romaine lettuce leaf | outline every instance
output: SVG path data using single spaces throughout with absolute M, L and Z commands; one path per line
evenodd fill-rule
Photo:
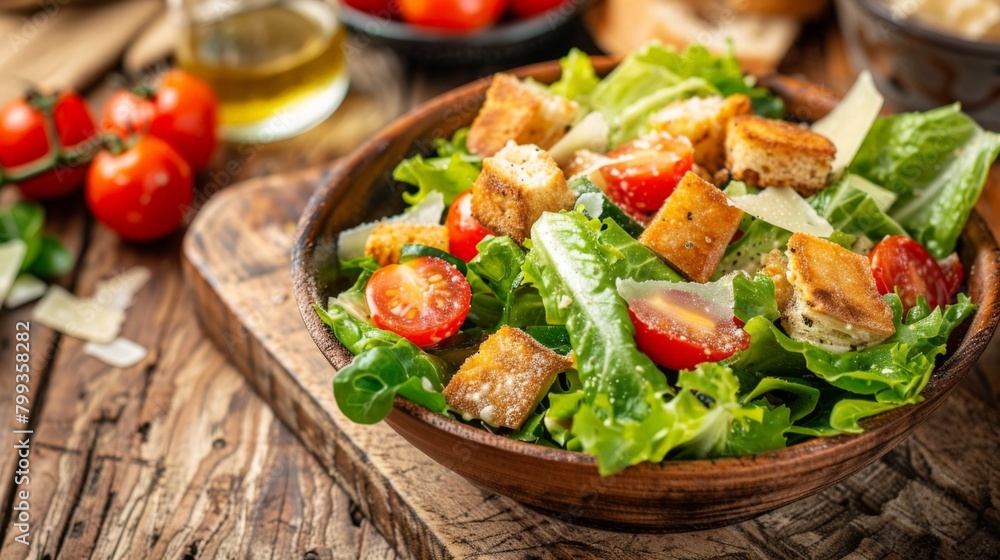
M 899 235 L 908 236 L 906 230 L 881 210 L 874 198 L 867 193 L 851 185 L 848 174 L 841 181 L 809 198 L 809 204 L 837 230 L 852 235 L 864 235 L 876 242 L 889 235 Z
M 522 327 L 544 323 L 544 308 L 540 297 L 533 286 L 523 285 L 524 278 L 520 268 L 525 258 L 524 251 L 508 236 L 501 237 L 489 237 L 477 245 L 478 254 L 468 265 L 470 272 L 470 282 L 474 278 L 486 285 L 493 296 L 484 295 L 481 297 L 492 297 L 495 301 L 477 300 L 474 288 L 474 308 L 477 302 L 487 309 L 500 311 L 492 325 L 476 323 L 494 330 L 503 325 Z
M 780 314 L 775 298 L 775 289 L 774 282 L 766 275 L 758 274 L 753 277 L 743 274 L 735 274 L 732 279 L 733 292 L 735 303 L 734 313 L 736 317 L 745 323 L 758 316 L 762 316 L 769 321 L 773 321 L 779 318 Z
M 969 117 L 961 112 L 958 103 L 922 113 L 906 113 L 878 119 L 866 138 L 850 167 L 850 171 L 898 194 L 899 198 L 888 213 L 936 258 L 941 259 L 951 253 L 966 221 L 981 192 L 991 164 L 1000 152 L 1000 135 L 984 131 Z
M 624 301 L 618 296 L 613 275 L 605 263 L 615 256 L 615 250 L 600 241 L 599 234 L 601 224 L 595 220 L 589 221 L 579 212 L 544 213 L 531 229 L 531 248 L 522 267 L 526 280 L 537 287 L 543 301 L 548 325 L 566 325 L 577 358 L 579 374 L 589 403 L 594 403 L 599 394 L 608 398 L 607 416 L 619 420 L 640 420 L 649 413 L 648 403 L 642 397 L 648 389 L 658 392 L 669 391 L 665 377 L 646 355 L 638 350 L 634 338 L 634 329 Z
M 612 274 L 616 279 L 625 278 L 640 282 L 650 280 L 656 280 L 678 282 L 683 279 L 651 251 L 637 241 L 615 222 L 610 219 L 604 219 L 604 227 L 598 235 L 600 241 L 612 249 L 614 257 L 608 265 Z
M 403 338 L 392 332 L 380 329 L 369 323 L 356 317 L 350 313 L 332 297 L 326 310 L 315 304 L 315 310 L 323 322 L 331 328 L 339 342 L 353 354 L 358 355 L 371 348 L 379 346 L 393 345 Z

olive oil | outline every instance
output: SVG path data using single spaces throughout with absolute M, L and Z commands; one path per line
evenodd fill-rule
M 213 21 L 188 23 L 177 54 L 181 66 L 205 79 L 218 94 L 223 136 L 229 140 L 270 141 L 288 137 L 310 128 L 330 115 L 341 102 L 348 86 L 343 50 L 344 32 L 330 5 L 314 0 L 283 0 L 262 5 L 258 3 L 228 14 Z

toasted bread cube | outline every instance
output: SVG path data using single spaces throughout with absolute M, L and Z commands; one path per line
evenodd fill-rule
M 787 252 L 788 264 L 787 278 L 793 289 L 792 297 L 782 311 L 782 324 L 789 336 L 796 340 L 808 342 L 834 352 L 840 352 L 867 347 L 879 343 L 894 334 L 893 313 L 877 289 L 868 260 L 864 257 L 829 241 L 805 233 L 796 233 L 789 239 Z
M 710 174 L 714 174 L 725 165 L 725 140 L 728 122 L 735 116 L 752 114 L 752 105 L 750 99 L 744 94 L 736 94 L 725 98 L 718 96 L 702 98 L 696 97 L 675 102 L 651 117 L 652 128 L 676 136 L 684 136 L 690 140 L 694 149 L 694 162 Z
M 518 144 L 534 144 L 546 149 L 551 147 L 566 133 L 576 118 L 579 108 L 576 102 L 552 94 L 537 85 L 523 82 L 511 74 L 497 73 L 487 91 L 485 102 L 472 125 L 467 138 L 467 146 L 471 152 L 484 156 L 491 156 L 498 152 L 512 139 Z
M 521 427 L 548 391 L 556 376 L 573 365 L 572 359 L 560 355 L 545 347 L 523 331 L 509 326 L 504 326 L 482 343 L 478 352 L 466 360 L 450 381 L 443 393 L 449 406 L 462 414 L 466 420 L 477 418 L 492 426 L 516 429 Z
M 776 249 L 762 256 L 761 260 L 762 267 L 760 271 L 769 277 L 773 281 L 775 288 L 775 297 L 777 305 L 779 309 L 785 309 L 791 300 L 793 295 L 793 289 L 787 278 L 787 273 L 788 259 L 780 249 Z
M 729 198 L 716 187 L 689 171 L 654 217 L 647 228 L 637 240 L 691 280 L 701 283 L 707 282 L 718 265 L 729 242 L 741 223 L 743 212 L 732 204 Z
M 804 197 L 810 196 L 826 187 L 836 149 L 828 139 L 803 127 L 788 122 L 749 115 L 733 117 L 729 123 L 725 141 L 726 151 L 726 164 L 734 178 L 762 187 L 775 186 L 791 187 Z
M 378 225 L 368 236 L 365 246 L 365 255 L 374 255 L 380 266 L 398 263 L 403 245 L 410 244 L 420 244 L 437 248 L 447 252 L 449 248 L 449 237 L 447 227 L 439 225 L 391 222 Z
M 472 213 L 486 228 L 498 235 L 508 235 L 518 243 L 522 243 L 530 234 L 530 228 L 544 211 L 556 212 L 572 208 L 577 196 L 567 184 L 563 173 L 549 154 L 537 146 L 531 145 L 520 146 L 511 143 L 495 155 L 484 159 L 482 172 L 474 183 L 471 204 Z

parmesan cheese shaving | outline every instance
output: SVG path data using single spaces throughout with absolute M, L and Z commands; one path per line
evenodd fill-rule
M 85 354 L 96 358 L 113 367 L 120 368 L 127 368 L 136 365 L 146 357 L 147 350 L 134 342 L 120 337 L 107 344 L 100 344 L 88 341 L 83 348 Z
M 854 158 L 878 115 L 885 100 L 876 88 L 870 73 L 866 69 L 858 77 L 851 89 L 839 104 L 827 115 L 812 125 L 811 130 L 829 139 L 837 149 L 831 172 L 837 178 Z
M 733 203 L 743 211 L 776 226 L 793 233 L 807 233 L 818 237 L 827 238 L 834 232 L 834 228 L 821 216 L 799 195 L 793 189 L 786 187 L 766 187 L 758 194 L 733 197 Z
M 439 225 L 445 208 L 443 195 L 436 191 L 430 194 L 407 211 L 397 215 L 366 223 L 340 232 L 337 242 L 337 255 L 340 260 L 349 260 L 363 256 L 366 242 L 371 232 L 380 224 L 390 222 Z
M 609 125 L 601 112 L 595 111 L 590 113 L 574 126 L 554 145 L 547 151 L 561 168 L 572 158 L 573 154 L 580 150 L 587 150 L 598 153 L 603 153 L 607 151 L 608 143 Z
M 152 274 L 149 268 L 137 266 L 128 269 L 115 276 L 108 278 L 97 283 L 94 295 L 91 299 L 103 306 L 123 311 L 130 307 L 137 292 L 148 282 Z
M 691 293 L 717 305 L 724 309 L 731 310 L 735 308 L 735 300 L 733 286 L 733 279 L 736 274 L 741 274 L 741 272 L 732 272 L 713 282 L 704 283 L 686 282 L 654 281 L 637 282 L 630 279 L 617 279 L 618 294 L 629 303 L 639 299 L 652 300 L 664 291 L 677 291 Z
M 123 311 L 102 305 L 91 299 L 78 298 L 61 287 L 53 285 L 33 311 L 33 319 L 45 326 L 67 335 L 99 343 L 110 343 L 119 335 L 125 316 Z
M 16 239 L 0 244 L 0 301 L 5 300 L 20 270 L 21 265 L 27 250 L 25 242 L 19 239 Z
M 33 275 L 25 273 L 18 276 L 10 288 L 4 301 L 4 306 L 9 309 L 13 309 L 42 297 L 46 292 L 48 287 L 47 284 Z

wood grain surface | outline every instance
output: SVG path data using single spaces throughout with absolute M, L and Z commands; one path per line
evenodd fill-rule
M 995 451 L 1000 444 L 1000 410 L 996 403 L 999 372 L 995 359 L 997 343 L 950 398 L 910 438 L 878 462 L 828 490 L 742 524 L 709 531 L 666 536 L 614 533 L 571 525 L 534 512 L 510 500 L 479 489 L 422 455 L 384 424 L 367 426 L 350 423 L 337 411 L 330 388 L 333 371 L 305 331 L 289 293 L 289 233 L 314 185 L 328 176 L 328 168 L 288 177 L 260 179 L 223 193 L 206 207 L 185 241 L 185 266 L 209 335 L 226 350 L 250 382 L 346 490 L 398 552 L 420 557 L 561 558 L 712 557 L 837 558 L 852 554 L 862 557 L 996 557 L 1000 552 L 1000 470 Z

